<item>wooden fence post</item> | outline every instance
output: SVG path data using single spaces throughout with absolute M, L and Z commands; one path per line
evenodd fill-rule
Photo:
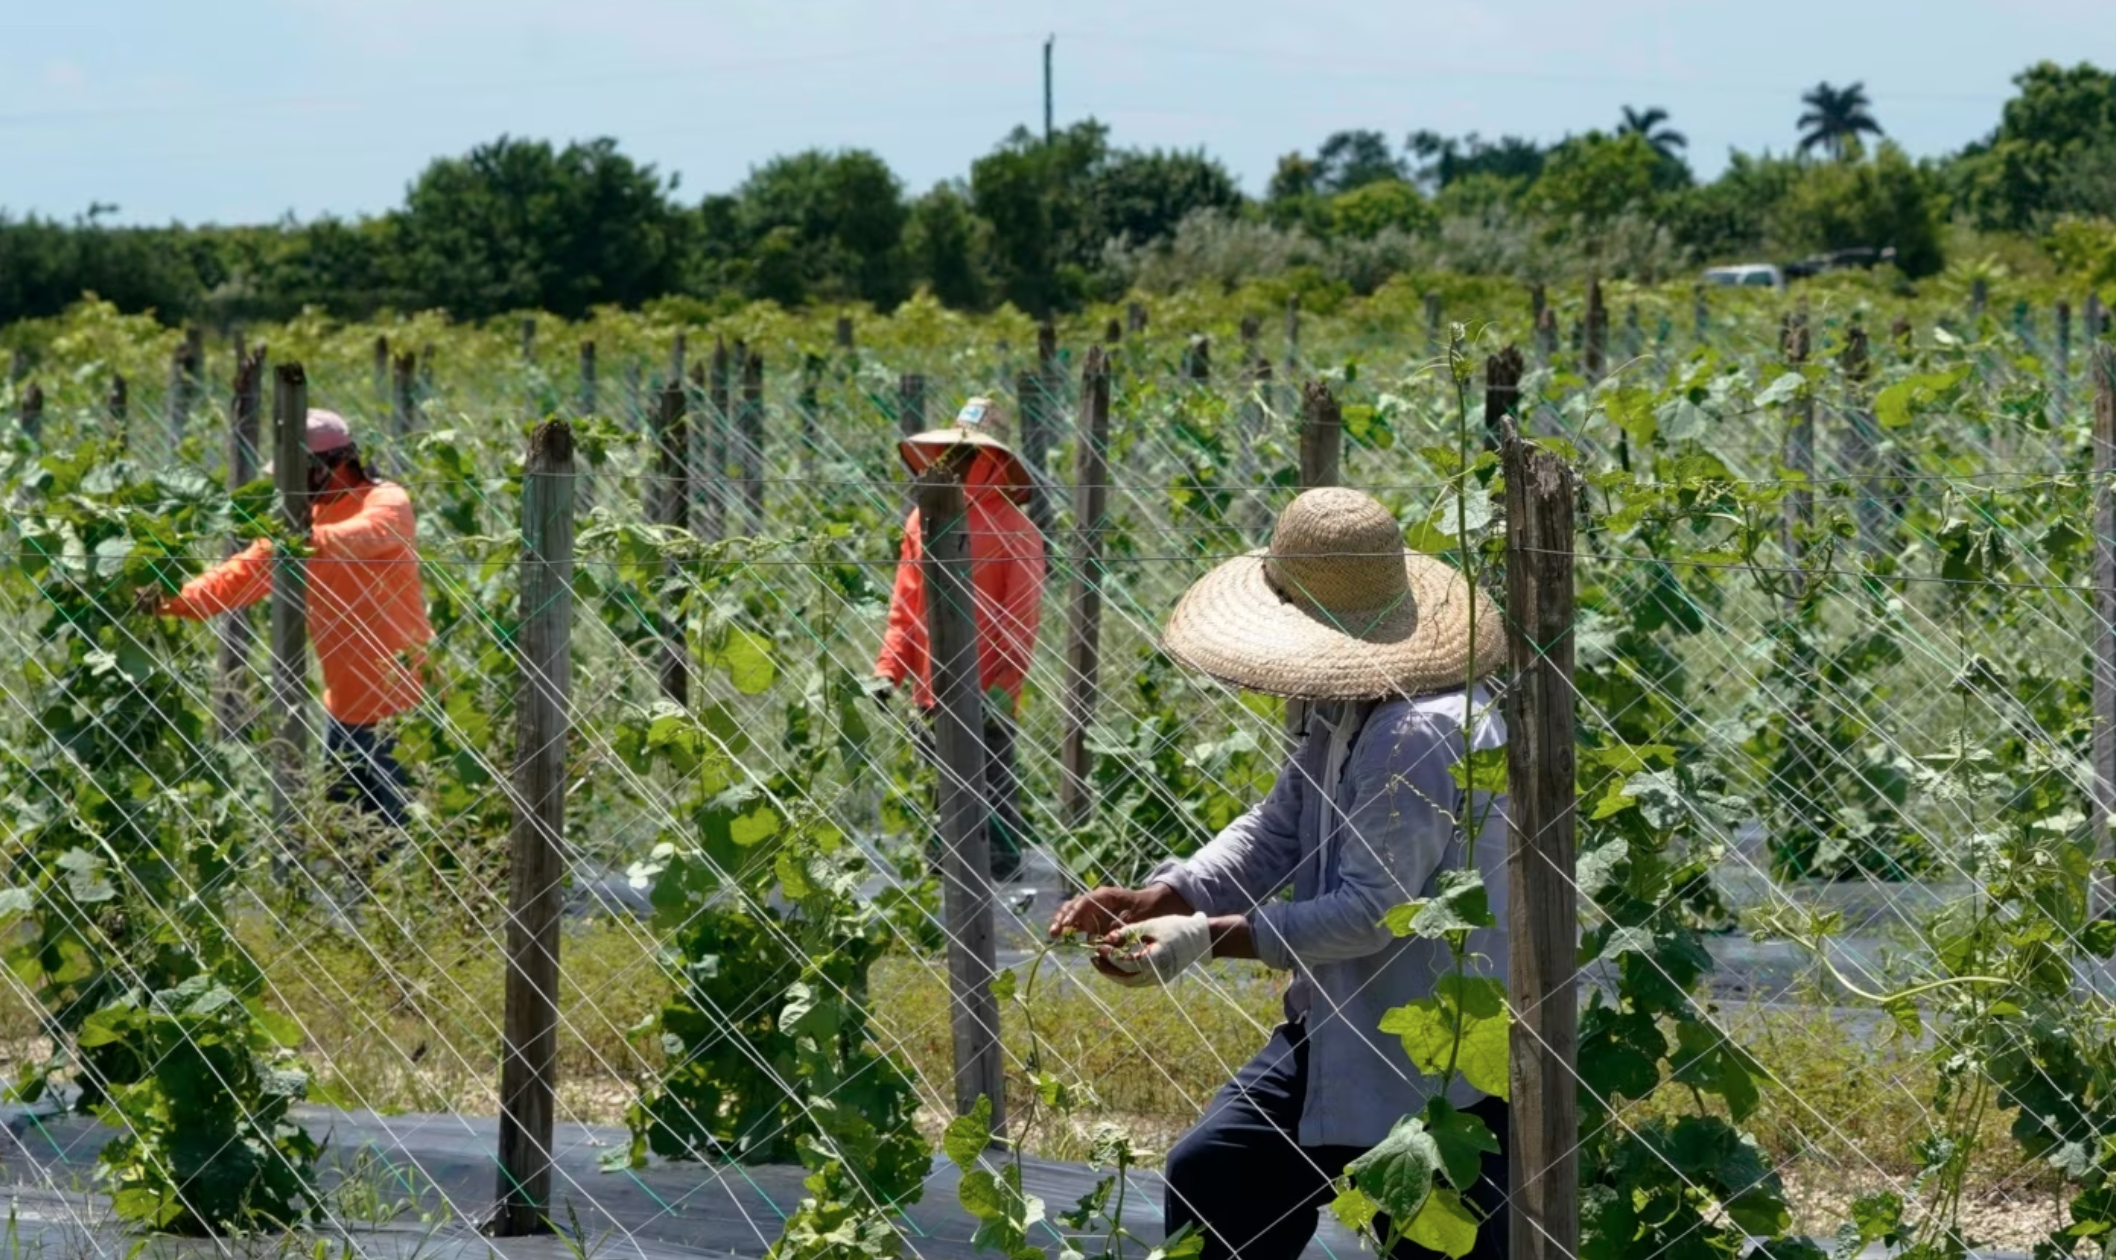
M 122 444 L 129 450 L 129 433 L 127 428 L 129 412 L 129 384 L 121 373 L 112 372 L 105 400 L 106 416 L 115 429 Z
M 765 438 L 764 411 L 764 365 L 761 355 L 752 350 L 744 355 L 741 365 L 741 399 L 733 433 L 739 444 L 742 484 L 748 535 L 755 536 L 763 531 L 766 490 L 764 447 Z
M 1555 311 L 1547 306 L 1538 315 L 1534 331 L 1537 357 L 1540 365 L 1546 368 L 1550 366 L 1556 358 L 1558 341 L 1558 327 Z
M 1051 439 L 1051 418 L 1060 392 L 1056 387 L 1055 375 L 1057 367 L 1054 349 L 1052 354 L 1039 354 L 1039 365 L 1035 370 L 1022 372 L 1016 379 L 1015 390 L 1019 411 L 1019 453 L 1031 479 L 1024 513 L 1048 542 L 1053 526 L 1053 511 L 1047 486 L 1048 480 L 1047 462 Z
M 686 376 L 687 354 L 687 333 L 679 330 L 674 336 L 671 349 L 670 379 L 680 383 Z
M 1869 409 L 1865 388 L 1872 372 L 1868 336 L 1863 326 L 1854 322 L 1848 329 L 1839 361 L 1845 392 L 1844 470 L 1855 486 L 1854 514 L 1857 543 L 1862 551 L 1873 552 L 1881 547 L 1887 514 L 1874 464 L 1880 432 Z
M 372 391 L 377 408 L 386 408 L 392 405 L 391 384 L 391 369 L 392 363 L 388 336 L 379 333 L 375 338 L 372 349 Z M 237 354 L 238 364 L 242 356 L 238 345 Z
M 1635 303 L 1629 303 L 1626 308 L 1623 333 L 1622 354 L 1626 362 L 1637 359 L 1642 353 L 1644 340 L 1638 307 Z
M 1082 373 L 1081 413 L 1076 447 L 1073 526 L 1075 533 L 1072 603 L 1068 622 L 1062 744 L 1061 815 L 1068 828 L 1086 823 L 1091 811 L 1091 762 L 1087 742 L 1099 689 L 1099 634 L 1102 598 L 1101 533 L 1105 523 L 1108 485 L 1107 454 L 1110 384 L 1106 358 L 1099 346 L 1089 349 Z
M 825 368 L 825 360 L 820 354 L 808 353 L 803 356 L 797 404 L 799 423 L 798 463 L 803 472 L 811 468 L 818 443 L 821 381 Z
M 1516 346 L 1509 344 L 1499 352 L 1487 358 L 1485 368 L 1485 449 L 1497 451 L 1500 447 L 1507 418 L 1519 419 L 1519 383 L 1525 369 L 1524 358 Z
M 1509 1001 L 1516 1018 L 1510 1033 L 1511 1122 L 1505 1145 L 1510 1174 L 1510 1254 L 1513 1260 L 1572 1260 L 1579 1252 L 1576 968 L 1578 937 L 1574 836 L 1575 752 L 1573 508 L 1575 489 L 1561 459 L 1514 437 L 1505 444 L 1508 642 L 1513 679 L 1507 691 Z
M 1108 348 L 1114 348 L 1121 344 L 1123 335 L 1122 324 L 1116 317 L 1112 316 L 1106 322 L 1102 333 L 1101 344 Z
M 598 406 L 597 349 L 595 340 L 590 339 L 580 342 L 578 362 L 578 388 L 577 411 L 580 416 L 587 417 L 595 414 Z
M 168 397 L 171 457 L 175 458 L 180 449 L 200 390 L 204 356 L 203 331 L 195 326 L 187 329 L 185 338 L 172 352 Z
M 28 377 L 30 369 L 30 357 L 27 350 L 18 346 L 11 351 L 9 366 L 8 379 L 11 384 L 21 382 Z
M 1343 428 L 1340 404 L 1325 382 L 1310 379 L 1302 388 L 1302 406 L 1299 435 L 1300 490 L 1340 484 Z M 1288 698 L 1284 707 L 1288 735 L 1297 739 L 1306 728 L 1307 704 L 1302 699 Z
M 532 435 L 522 484 L 523 550 L 520 586 L 520 671 L 513 787 L 503 1047 L 499 1092 L 498 1191 L 500 1210 L 494 1233 L 510 1237 L 550 1232 L 551 1173 L 557 1075 L 557 1043 L 569 717 L 575 481 L 572 434 L 565 420 L 544 422 Z
M 392 424 L 393 436 L 399 444 L 405 442 L 416 429 L 418 421 L 417 361 L 411 353 L 398 353 L 392 362 Z
M 1812 394 L 1804 383 L 1799 398 L 1791 404 L 1790 422 L 1784 444 L 1785 465 L 1795 480 L 1785 497 L 1784 544 L 1788 565 L 1797 570 L 1804 554 L 1806 532 L 1812 524 L 1814 509 L 1813 479 L 1815 472 L 1815 415 Z M 1786 316 L 1782 336 L 1783 355 L 1789 368 L 1796 373 L 1804 370 L 1810 354 L 1810 332 L 1807 312 L 1804 307 Z M 1798 572 L 1792 574 L 1789 586 L 1796 598 L 1806 585 Z
M 1260 334 L 1261 320 L 1253 314 L 1243 316 L 1239 323 L 1240 365 L 1244 371 L 1250 370 L 1260 357 L 1257 343 Z
M 40 441 L 44 410 L 44 395 L 40 382 L 30 381 L 26 386 L 20 400 L 19 424 L 23 434 L 32 444 Z
M 1299 299 L 1297 295 L 1288 298 L 1285 313 L 1285 378 L 1289 384 L 1299 378 L 1299 364 L 1300 310 Z
M 2085 300 L 2083 313 L 2084 331 L 2086 338 L 2090 343 L 2098 341 L 2106 330 L 2106 311 L 2097 292 L 2090 291 Z
M 1706 288 L 1703 284 L 1697 284 L 1692 287 L 1693 326 L 1693 335 L 1696 341 L 1701 342 L 1705 340 L 1709 327 L 1709 307 Z
M 223 741 L 238 738 L 249 725 L 252 710 L 247 683 L 255 631 L 248 609 L 234 611 L 219 617 L 215 706 L 216 730 Z M 262 398 L 262 350 L 255 357 L 238 357 L 230 409 L 226 456 L 226 486 L 231 492 L 256 478 Z
M 671 381 L 663 387 L 651 428 L 656 454 L 656 490 L 649 500 L 652 522 L 680 530 L 689 528 L 691 492 L 690 448 L 685 387 L 680 379 Z M 679 706 L 689 707 L 689 674 L 687 631 L 683 618 L 665 609 L 657 611 L 661 657 L 659 678 L 662 695 Z
M 1189 338 L 1182 357 L 1180 372 L 1183 379 L 1201 386 L 1208 386 L 1210 382 L 1210 341 L 1207 335 L 1194 333 Z
M 2090 739 L 2095 813 L 2090 832 L 2096 837 L 2095 858 L 2108 856 L 2110 815 L 2116 812 L 2116 484 L 2116 387 L 2116 348 L 2104 343 L 2091 346 L 2089 362 L 2093 394 L 2091 453 L 2093 500 L 2093 670 L 2090 699 L 2094 718 Z M 2090 886 L 2089 916 L 2103 915 L 2112 907 L 2109 878 L 2102 874 Z
M 2068 392 L 2072 335 L 2072 308 L 2068 301 L 2060 299 L 2055 306 L 2055 376 L 2062 401 Z
M 1127 304 L 1126 325 L 1128 335 L 1136 337 L 1143 334 L 1148 326 L 1148 308 L 1143 302 L 1133 301 Z
M 1442 324 L 1443 306 L 1439 293 L 1427 292 L 1422 295 L 1423 307 L 1426 325 L 1427 358 L 1438 359 L 1445 349 Z
M 307 646 L 305 561 L 281 548 L 273 556 L 270 618 L 271 690 L 278 723 L 271 760 L 271 799 L 273 823 L 284 835 L 293 822 L 293 802 L 305 772 L 310 742 L 307 685 Z M 283 527 L 294 537 L 306 537 L 310 529 L 311 503 L 308 489 L 306 431 L 307 397 L 305 371 L 298 362 L 277 367 L 274 392 L 274 444 L 275 481 L 281 506 Z
M 1968 317 L 1970 335 L 1974 337 L 1981 336 L 1983 320 L 1987 310 L 1989 295 L 1988 280 L 1981 275 L 1972 279 Z
M 1606 372 L 1607 314 L 1598 278 L 1589 280 L 1584 320 L 1582 354 L 1582 374 L 1590 385 L 1599 384 Z
M 958 1114 L 968 1114 L 981 1096 L 991 1099 L 993 1130 L 1004 1126 L 1005 1110 L 998 1005 L 990 986 L 997 969 L 987 822 L 989 818 L 977 631 L 973 615 L 969 538 L 960 468 L 973 448 L 955 447 L 915 479 L 923 543 L 921 563 L 925 586 L 940 793 L 939 832 L 943 845 L 942 865 L 944 918 L 947 927 L 954 1059 L 954 1100 Z
M 900 435 L 906 439 L 926 429 L 926 393 L 924 376 L 916 373 L 906 373 L 899 377 L 898 396 L 898 418 Z
M 704 380 L 705 406 L 692 435 L 693 501 L 702 519 L 701 532 L 706 538 L 724 538 L 727 525 L 727 470 L 729 463 L 729 433 L 734 415 L 734 392 L 739 386 L 740 363 L 746 356 L 746 348 L 738 341 L 731 350 L 723 338 L 716 337 L 709 370 Z
M 537 329 L 537 319 L 531 315 L 521 318 L 519 330 L 520 356 L 524 363 L 533 363 L 535 356 L 535 348 Z

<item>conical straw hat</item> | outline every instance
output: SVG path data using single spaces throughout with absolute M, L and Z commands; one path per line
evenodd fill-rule
M 1308 699 L 1341 700 L 1420 695 L 1457 688 L 1499 667 L 1507 647 L 1497 607 L 1444 560 L 1406 549 L 1399 524 L 1379 502 L 1356 490 L 1328 487 L 1304 491 L 1279 516 L 1270 547 L 1219 565 L 1185 593 L 1164 627 L 1163 645 L 1171 657 L 1192 668 L 1248 690 Z
M 1027 489 L 1032 483 L 1028 470 L 1008 443 L 1004 414 L 989 398 L 975 397 L 965 402 L 952 425 L 915 434 L 899 442 L 899 453 L 914 477 L 949 447 L 965 445 L 989 448 L 999 456 L 1006 471 L 1006 484 L 1015 489 Z

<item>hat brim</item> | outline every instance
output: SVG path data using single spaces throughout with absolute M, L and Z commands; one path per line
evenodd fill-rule
M 1219 565 L 1185 593 L 1163 629 L 1163 649 L 1181 664 L 1244 689 L 1282 696 L 1320 700 L 1352 700 L 1428 694 L 1458 688 L 1499 668 L 1507 648 L 1496 606 L 1444 561 L 1424 553 L 1405 552 L 1408 594 L 1390 606 L 1331 622 L 1284 597 L 1267 576 L 1267 552 L 1259 550 Z
M 1002 456 L 1008 485 L 1020 489 L 1030 488 L 1032 481 L 1027 468 L 1009 445 L 987 433 L 972 429 L 951 427 L 922 432 L 901 440 L 898 447 L 901 458 L 914 477 L 925 470 L 941 453 L 952 447 L 966 445 L 988 449 Z

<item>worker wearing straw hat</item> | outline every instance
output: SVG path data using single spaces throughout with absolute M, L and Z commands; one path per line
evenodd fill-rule
M 1061 906 L 1051 932 L 1080 931 L 1100 940 L 1096 968 L 1124 984 L 1166 984 L 1207 957 L 1255 959 L 1291 974 L 1283 1023 L 1167 1157 L 1166 1226 L 1202 1229 L 1205 1260 L 1292 1260 L 1308 1242 L 1346 1164 L 1385 1138 L 1400 1118 L 1420 1112 L 1441 1084 L 1414 1068 L 1396 1037 L 1379 1031 L 1386 1012 L 1430 995 L 1455 964 L 1445 941 L 1395 936 L 1383 923 L 1390 908 L 1433 893 L 1442 873 L 1470 865 L 1481 871 L 1498 925 L 1468 932 L 1468 970 L 1503 980 L 1507 958 L 1504 800 L 1459 788 L 1452 771 L 1467 751 L 1502 747 L 1506 735 L 1491 698 L 1477 680 L 1500 663 L 1504 640 L 1495 607 L 1441 559 L 1408 551 L 1396 519 L 1367 494 L 1326 487 L 1302 493 L 1279 516 L 1269 549 L 1222 563 L 1185 593 L 1164 629 L 1164 648 L 1176 661 L 1240 688 L 1308 700 L 1308 729 L 1266 798 L 1189 858 L 1163 862 L 1140 889 L 1101 889 Z M 1507 1255 L 1504 1156 L 1489 1155 L 1467 1199 L 1483 1214 L 1474 1255 Z M 1505 1106 L 1455 1078 L 1446 1096 L 1504 1138 Z
M 962 446 L 974 449 L 963 475 L 981 686 L 985 693 L 983 732 L 986 746 L 987 830 L 993 878 L 1007 880 L 1019 869 L 1025 834 L 1014 752 L 1016 712 L 1038 632 L 1045 571 L 1043 540 L 1020 506 L 1031 484 L 1027 468 L 1007 443 L 1002 414 L 988 398 L 970 398 L 950 426 L 913 435 L 899 444 L 900 455 L 914 476 L 923 471 L 944 451 Z M 926 718 L 920 741 L 932 760 L 931 718 L 935 701 L 931 686 L 919 512 L 914 508 L 906 522 L 885 634 L 875 667 L 878 689 L 883 698 L 910 678 L 915 702 Z

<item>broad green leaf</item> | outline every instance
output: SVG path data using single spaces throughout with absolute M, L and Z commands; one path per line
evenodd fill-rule
M 1433 996 L 1387 1011 L 1380 1024 L 1380 1030 L 1398 1036 L 1417 1071 L 1430 1076 L 1443 1076 L 1450 1064 L 1474 1089 L 1504 1099 L 1509 1091 L 1508 1054 L 1510 1017 L 1505 1008 L 1503 987 L 1499 981 L 1451 972 L 1441 976 Z
M 970 1114 L 954 1119 L 946 1126 L 943 1136 L 943 1150 L 952 1163 L 967 1173 L 974 1168 L 982 1154 L 990 1146 L 992 1105 L 989 1097 L 981 1096 Z
M 990 1221 L 1002 1218 L 1005 1213 L 1005 1194 L 991 1171 L 983 1169 L 972 1169 L 964 1172 L 958 1187 L 958 1200 L 965 1211 L 980 1221 Z
M 1010 969 L 998 971 L 989 983 L 993 997 L 1002 1002 L 1009 1001 L 1016 997 L 1018 985 L 1016 973 Z
M 1357 1234 L 1371 1226 L 1379 1213 L 1379 1206 L 1372 1198 L 1355 1186 L 1341 1183 L 1341 1188 L 1330 1204 L 1331 1213 L 1347 1231 Z
M 1452 1189 L 1435 1189 L 1421 1210 L 1404 1231 L 1406 1239 L 1429 1250 L 1442 1253 L 1459 1260 L 1475 1247 L 1479 1219 Z
M 1394 935 L 1438 939 L 1494 925 L 1496 921 L 1489 909 L 1486 890 L 1481 873 L 1473 868 L 1443 872 L 1436 881 L 1436 896 L 1394 906 L 1385 917 L 1384 923 Z
M 749 631 L 735 627 L 727 630 L 725 642 L 715 654 L 715 660 L 726 672 L 730 682 L 743 695 L 760 695 L 770 689 L 777 674 L 771 658 L 768 641 Z
M 1423 1121 L 1432 1137 L 1441 1160 L 1441 1167 L 1447 1179 L 1456 1189 L 1466 1191 L 1480 1178 L 1482 1155 L 1498 1153 L 1501 1149 L 1497 1138 L 1480 1118 L 1458 1110 L 1442 1096 L 1437 1095 L 1428 1101 L 1423 1113 Z
M 1458 787 L 1466 791 L 1499 795 L 1507 792 L 1508 764 L 1508 750 L 1503 746 L 1472 751 L 1466 759 L 1459 759 L 1450 765 L 1450 773 Z
M 1440 1164 L 1439 1151 L 1418 1116 L 1401 1117 L 1385 1139 L 1346 1166 L 1352 1184 L 1374 1201 L 1379 1211 L 1400 1222 L 1413 1219 L 1432 1192 L 1434 1175 Z

